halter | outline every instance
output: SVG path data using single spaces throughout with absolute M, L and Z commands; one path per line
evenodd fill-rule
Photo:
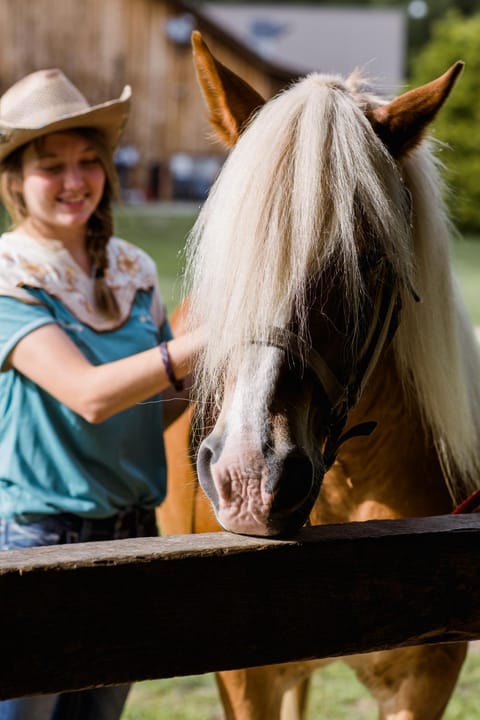
M 297 334 L 286 328 L 271 327 L 264 338 L 250 340 L 252 344 L 274 347 L 284 352 L 301 366 L 307 368 L 317 380 L 327 399 L 330 406 L 330 415 L 327 434 L 322 453 L 324 472 L 328 471 L 335 460 L 339 447 L 345 442 L 354 437 L 367 437 L 376 429 L 377 422 L 373 421 L 357 424 L 342 434 L 349 410 L 354 406 L 361 394 L 377 363 L 382 352 L 391 340 L 397 327 L 399 314 L 401 307 L 400 284 L 391 264 L 384 256 L 374 258 L 366 257 L 368 269 L 372 272 L 378 271 L 377 288 L 372 314 L 366 337 L 359 352 L 356 365 L 357 371 L 353 370 L 347 382 L 343 384 L 320 353 Z M 195 476 L 190 532 L 196 532 L 196 514 L 199 485 L 197 474 Z M 190 428 L 189 445 L 193 457 L 195 453 L 193 435 Z M 407 287 L 416 302 L 420 300 L 413 288 Z
M 370 271 L 378 270 L 377 289 L 374 302 L 372 315 L 366 336 L 351 373 L 345 384 L 341 382 L 322 355 L 299 336 L 287 328 L 273 327 L 269 329 L 265 338 L 250 341 L 254 344 L 266 345 L 280 349 L 310 371 L 318 382 L 330 406 L 328 430 L 323 451 L 323 461 L 325 472 L 330 468 L 334 461 L 340 445 L 353 437 L 370 435 L 378 424 L 374 421 L 358 424 L 342 435 L 349 410 L 356 404 L 377 364 L 382 352 L 391 340 L 397 327 L 401 303 L 398 279 L 391 263 L 382 255 L 373 262 L 368 263 Z M 418 300 L 418 296 L 414 293 L 414 299 Z

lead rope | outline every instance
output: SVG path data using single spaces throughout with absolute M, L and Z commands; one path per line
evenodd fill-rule
M 480 512 L 480 489 L 478 489 L 474 492 L 457 506 L 451 513 L 453 515 L 468 513 Z

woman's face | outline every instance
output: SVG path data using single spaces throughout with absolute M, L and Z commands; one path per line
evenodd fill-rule
M 102 197 L 106 175 L 98 155 L 91 142 L 79 133 L 67 131 L 46 135 L 39 148 L 33 143 L 26 148 L 22 162 L 22 176 L 14 180 L 13 189 L 22 193 L 27 212 L 27 221 L 44 237 L 61 239 L 85 233 L 87 222 L 97 207 Z

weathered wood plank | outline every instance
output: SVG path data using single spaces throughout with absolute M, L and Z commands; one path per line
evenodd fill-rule
M 292 541 L 267 541 L 221 533 L 41 548 L 0 553 L 0 634 L 4 661 L 0 666 L 0 698 L 145 679 L 183 675 L 299 659 L 340 655 L 402 645 L 480 638 L 480 515 L 331 525 L 307 529 Z

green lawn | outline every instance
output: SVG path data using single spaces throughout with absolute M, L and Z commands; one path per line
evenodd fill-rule
M 161 291 L 168 310 L 172 310 L 182 294 L 183 249 L 187 235 L 195 220 L 198 211 L 194 205 L 164 206 L 153 205 L 140 208 L 128 206 L 117 207 L 115 214 L 115 233 L 145 249 L 156 261 Z
M 212 674 L 185 678 L 149 681 L 136 684 L 131 693 L 121 720 L 223 720 L 223 714 Z M 307 720 L 373 720 L 377 717 L 376 704 L 349 668 L 339 660 L 313 674 L 307 714 Z M 480 720 L 480 709 L 478 695 L 480 684 L 480 651 L 473 645 L 464 666 L 455 692 L 447 709 L 444 720 Z M 168 651 L 159 647 L 159 652 Z
M 167 306 L 171 310 L 181 295 L 182 250 L 185 238 L 196 216 L 196 208 L 187 206 L 179 210 L 152 206 L 146 209 L 118 208 L 116 214 L 118 234 L 146 249 L 156 260 L 162 289 Z M 212 675 L 142 682 L 134 686 L 121 720 L 222 720 L 223 716 Z M 314 674 L 307 720 L 322 718 L 326 720 L 371 720 L 376 717 L 375 704 L 350 670 L 338 661 Z M 480 325 L 480 239 L 469 238 L 455 243 L 454 253 L 462 291 L 474 322 Z M 480 707 L 478 700 L 480 681 L 480 653 L 475 647 L 471 651 L 461 674 L 458 686 L 445 715 L 445 720 L 480 720 Z M 159 648 L 159 652 L 168 652 L 168 648 Z

